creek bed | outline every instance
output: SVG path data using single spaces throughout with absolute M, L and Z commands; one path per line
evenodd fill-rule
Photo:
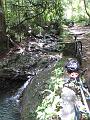
M 20 113 L 16 101 L 14 101 L 12 100 L 12 101 L 8 98 L 8 95 L 2 95 L 2 97 L 0 97 L 0 120 L 20 120 L 21 118 L 20 118 Z M 3 98 L 2 98 L 3 97 Z
M 18 102 L 14 99 L 13 98 L 13 97 L 17 91 L 22 85 L 24 83 L 20 82 L 18 85 L 17 82 L 13 82 L 15 83 L 9 85 L 8 87 L 4 89 L 0 89 L 0 120 L 21 120 L 21 118 L 19 106 Z

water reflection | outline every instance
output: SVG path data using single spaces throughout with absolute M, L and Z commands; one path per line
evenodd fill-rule
M 12 97 L 13 96 L 14 96 L 17 91 L 24 83 L 20 83 L 16 82 L 17 83 L 12 83 L 15 85 L 10 84 L 8 88 L 4 89 L 5 88 L 1 89 L 0 90 L 0 120 L 21 120 L 21 116 L 20 112 L 19 105 L 15 99 L 11 99 Z
M 12 101 L 8 98 L 7 97 L 9 96 L 5 95 L 4 94 L 3 99 L 1 97 L 0 102 L 0 120 L 20 120 L 21 119 L 19 110 L 19 106 L 17 105 L 16 101 Z

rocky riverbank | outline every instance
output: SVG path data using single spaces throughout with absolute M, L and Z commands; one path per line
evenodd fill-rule
M 23 83 L 27 80 L 27 76 L 33 76 L 37 74 L 39 70 L 42 70 L 49 67 L 52 63 L 57 61 L 58 60 L 62 57 L 61 52 L 60 52 L 62 48 L 60 50 L 61 45 L 58 42 L 59 38 L 53 36 L 47 35 L 45 36 L 37 36 L 37 38 L 34 38 L 30 36 L 28 37 L 26 42 L 22 45 L 22 47 L 18 45 L 11 49 L 5 56 L 0 59 L 0 89 L 10 88 L 8 87 L 12 86 L 10 85 L 17 81 L 19 84 L 19 82 L 23 82 Z

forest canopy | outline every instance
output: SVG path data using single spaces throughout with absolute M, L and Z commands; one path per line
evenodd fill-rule
M 65 24 L 69 21 L 73 21 L 77 23 L 82 23 L 83 25 L 88 24 L 90 24 L 90 0 L 13 0 L 0 0 L 1 8 L 3 12 L 4 10 L 4 14 L 5 16 L 3 18 L 5 17 L 3 24 L 4 30 L 6 29 L 6 32 L 13 33 L 18 37 L 23 36 L 27 36 L 27 32 L 31 30 L 31 28 L 34 34 L 39 34 L 41 31 L 41 33 L 45 30 L 49 31 L 50 30 L 54 27 L 54 28 L 59 30 L 58 34 L 62 34 L 62 27 L 63 23 Z M 2 22 L 1 20 L 0 23 Z
M 49 24 L 51 24 L 51 22 L 57 22 L 59 25 L 60 28 L 62 21 L 63 9 L 62 5 L 61 0 L 32 0 L 4 0 L 4 8 L 6 21 L 7 27 L 7 29 L 16 30 L 16 32 L 21 33 L 21 32 L 25 32 L 30 27 L 34 29 L 34 28 L 38 27 L 38 30 L 43 29 L 41 28 L 45 29 L 44 27 L 48 25 Z

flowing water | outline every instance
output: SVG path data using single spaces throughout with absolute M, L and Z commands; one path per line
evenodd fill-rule
M 23 92 L 28 85 L 35 76 L 28 76 L 27 81 L 22 81 L 24 82 L 20 81 L 21 82 L 17 81 L 13 81 L 15 82 L 12 84 L 10 83 L 9 87 L 6 88 L 8 89 L 4 89 L 4 87 L 1 91 L 0 89 L 0 120 L 21 120 L 20 106 L 19 102 L 21 95 L 22 97 Z M 56 64 L 54 63 L 50 64 L 52 65 L 48 65 L 48 69 L 50 69 L 53 64 Z M 41 68 L 41 71 L 37 70 L 37 73 L 39 73 L 43 70 Z
M 31 80 L 31 78 L 27 78 L 29 79 L 24 83 L 22 85 L 22 83 L 17 87 L 14 83 L 14 88 L 11 86 L 13 88 L 7 91 L 7 89 L 5 90 L 0 90 L 0 120 L 21 120 L 21 116 L 19 103 L 18 99 L 19 101 L 19 98 L 23 92 L 23 91 L 27 86 L 30 82 Z M 29 100 L 30 98 L 30 96 L 26 96 L 28 97 Z M 25 104 L 28 102 L 25 102 L 26 100 L 24 101 L 25 103 Z M 30 95 L 30 91 L 31 91 L 30 89 L 29 93 Z M 46 76 L 44 77 L 46 78 Z M 46 81 L 46 79 L 44 80 Z
M 10 98 L 12 97 L 10 95 L 12 91 L 11 90 L 7 92 L 5 91 L 0 91 L 0 120 L 20 120 L 21 118 L 20 119 L 20 114 L 19 107 L 17 101 L 16 102 L 13 98 L 12 101 Z
M 32 77 L 28 76 L 28 80 L 26 82 L 22 83 L 23 82 L 17 83 L 17 82 L 10 86 L 10 88 L 6 89 L 0 90 L 0 120 L 21 120 L 21 116 L 19 103 L 19 99 L 22 94 L 24 90 L 25 89 L 32 79 Z

